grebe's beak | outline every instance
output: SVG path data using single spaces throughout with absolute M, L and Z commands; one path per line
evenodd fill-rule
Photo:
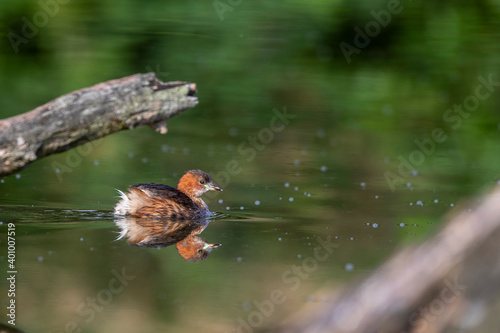
M 213 244 L 208 244 L 208 243 L 204 245 L 203 249 L 212 249 L 220 247 L 223 244 L 217 244 L 219 243 Z
M 210 184 L 205 185 L 208 190 L 219 191 L 223 191 L 223 189 L 217 186 L 212 183 Z

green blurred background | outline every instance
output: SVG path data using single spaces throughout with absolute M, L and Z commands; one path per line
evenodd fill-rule
M 6 223 L 17 222 L 18 326 L 28 332 L 63 332 L 66 323 L 74 321 L 83 332 L 190 331 L 198 328 L 208 332 L 235 331 L 239 317 L 246 318 L 257 308 L 254 302 L 268 298 L 271 290 L 282 287 L 288 300 L 255 328 L 275 323 L 307 302 L 318 301 L 314 291 L 325 286 L 335 286 L 370 273 L 400 246 L 426 238 L 439 228 L 440 217 L 464 198 L 497 183 L 500 153 L 499 127 L 500 3 L 496 1 L 401 1 L 284 1 L 272 3 L 261 1 L 98 1 L 8 0 L 0 2 L 0 119 L 17 115 L 73 90 L 136 73 L 154 71 L 161 80 L 196 82 L 199 105 L 170 120 L 166 136 L 145 128 L 115 134 L 81 148 L 37 161 L 21 172 L 0 180 L 1 259 L 6 260 Z M 208 241 L 222 243 L 205 263 L 185 263 L 173 247 L 159 250 L 134 248 L 116 239 L 111 210 L 117 199 L 115 190 L 140 182 L 158 182 L 174 185 L 184 171 L 195 168 L 209 172 L 225 191 L 206 198 L 211 210 L 227 215 L 212 222 L 202 236 Z M 282 273 L 312 254 L 318 237 L 337 239 L 340 247 L 292 292 L 283 280 Z M 75 310 L 88 297 L 94 297 L 123 266 L 137 278 L 88 322 Z M 296 116 L 268 142 L 255 147 L 255 159 L 240 152 L 271 123 L 277 109 Z M 228 179 L 223 175 L 229 161 L 238 161 L 241 171 Z M 447 140 L 430 143 L 429 139 L 438 128 L 443 130 Z M 365 41 L 347 59 L 340 45 L 356 47 L 356 42 Z M 61 172 L 59 166 L 78 156 L 70 172 Z M 375 16 L 387 19 L 384 27 L 375 22 Z M 8 303 L 5 291 L 1 293 L 2 306 Z M 462 113 L 453 112 L 454 104 L 462 108 Z M 415 141 L 427 143 L 423 150 Z M 478 89 L 484 98 L 475 98 Z M 393 189 L 386 179 L 394 179 Z

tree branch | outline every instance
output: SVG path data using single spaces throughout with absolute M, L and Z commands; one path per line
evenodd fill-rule
M 167 131 L 166 120 L 189 108 L 196 106 L 198 101 L 194 95 L 196 91 L 196 84 L 178 81 L 165 83 L 156 78 L 154 72 L 134 75 L 101 83 L 63 95 L 29 112 L 0 121 L 0 176 L 6 176 L 24 168 L 33 161 L 52 154 L 64 151 L 85 143 L 125 129 L 132 129 L 139 126 L 147 125 L 164 135 Z

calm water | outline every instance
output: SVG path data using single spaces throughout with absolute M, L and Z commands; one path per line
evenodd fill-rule
M 140 72 L 156 71 L 160 79 L 197 82 L 199 106 L 169 120 L 169 134 L 161 135 L 146 127 L 118 133 L 82 147 L 35 162 L 22 172 L 0 179 L 1 305 L 7 307 L 7 235 L 9 223 L 16 223 L 16 324 L 24 332 L 194 332 L 230 332 L 249 324 L 262 329 L 287 317 L 308 302 L 324 302 L 325 291 L 367 276 L 400 247 L 423 240 L 439 229 L 442 216 L 469 196 L 497 182 L 500 145 L 498 107 L 498 9 L 483 11 L 477 8 L 412 3 L 348 63 L 338 45 L 343 41 L 353 44 L 353 28 L 371 21 L 370 10 L 382 10 L 386 5 L 360 1 L 356 4 L 242 3 L 220 17 L 212 4 L 168 4 L 158 1 L 115 8 L 112 2 L 95 3 L 84 1 L 61 5 L 59 12 L 15 53 L 6 36 L 1 41 L 0 118 L 25 112 L 61 94 L 99 82 Z M 209 172 L 224 191 L 207 195 L 205 200 L 215 214 L 199 235 L 206 242 L 223 244 L 201 262 L 185 261 L 174 245 L 158 248 L 131 247 L 125 238 L 118 239 L 120 230 L 113 219 L 112 208 L 118 199 L 116 191 L 137 183 L 154 182 L 175 185 L 184 171 L 196 168 Z M 23 16 L 30 18 L 41 10 L 37 2 L 5 2 L 0 21 L 2 33 L 23 31 Z M 496 327 L 494 318 L 483 329 Z M 276 302 L 272 309 L 264 307 L 272 299 Z M 474 97 L 478 89 L 484 98 Z

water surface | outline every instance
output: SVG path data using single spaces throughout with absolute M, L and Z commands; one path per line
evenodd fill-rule
M 155 71 L 161 80 L 184 80 L 197 83 L 199 106 L 169 120 L 167 136 L 145 128 L 121 132 L 73 150 L 37 161 L 22 172 L 0 179 L 0 260 L 7 264 L 7 225 L 16 223 L 17 326 L 27 332 L 62 332 L 80 329 L 84 332 L 193 332 L 230 332 L 248 324 L 257 329 L 278 322 L 309 302 L 326 302 L 325 291 L 366 277 L 398 249 L 431 236 L 442 224 L 442 216 L 469 196 L 497 182 L 500 145 L 497 84 L 486 90 L 483 80 L 498 79 L 498 8 L 483 9 L 480 4 L 440 4 L 404 3 L 404 10 L 348 63 L 338 46 L 342 41 L 353 43 L 355 25 L 362 27 L 372 19 L 370 11 L 384 9 L 385 3 L 287 2 L 276 4 L 242 2 L 221 19 L 212 4 L 165 3 L 158 1 L 116 7 L 113 2 L 69 2 L 16 53 L 5 37 L 0 47 L 0 111 L 2 118 L 25 112 L 69 91 L 138 72 Z M 205 196 L 210 209 L 217 214 L 200 235 L 206 242 L 223 244 L 201 262 L 186 262 L 173 246 L 154 248 L 131 247 L 120 235 L 111 211 L 118 199 L 116 189 L 125 190 L 129 185 L 151 181 L 174 186 L 182 174 L 191 168 L 207 171 L 225 191 Z M 0 16 L 1 31 L 22 31 L 22 16 L 31 17 L 41 9 L 36 2 L 6 2 Z M 465 113 L 447 113 L 456 105 L 464 105 L 478 88 L 489 95 Z M 5 291 L 1 293 L 2 307 L 8 303 Z M 273 310 L 261 308 L 272 299 Z M 1 278 L 2 291 L 8 284 Z

